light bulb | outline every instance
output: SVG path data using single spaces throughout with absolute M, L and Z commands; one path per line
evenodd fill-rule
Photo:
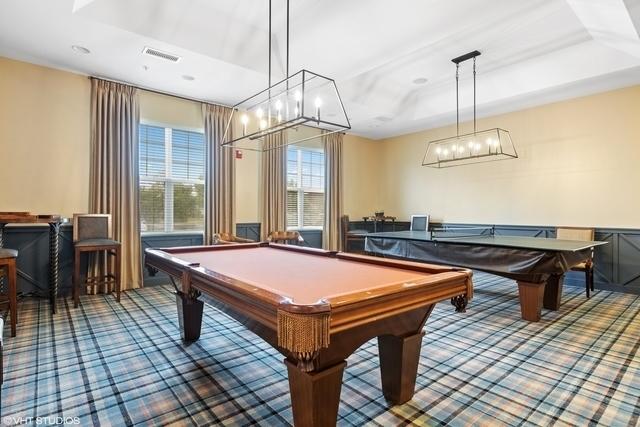
M 249 121 L 249 119 L 247 115 L 245 114 L 244 113 L 241 117 L 241 122 L 243 125 L 247 125 Z
M 322 102 L 321 98 L 317 97 L 315 100 L 315 106 L 316 108 L 320 108 L 322 106 Z
M 480 143 L 476 143 L 474 146 L 474 149 L 477 151 L 479 151 L 481 147 L 481 144 Z
M 294 97 L 296 101 L 300 101 L 302 97 L 301 93 L 300 91 L 296 91 L 294 95 Z
M 263 130 L 267 128 L 267 121 L 263 119 L 261 120 L 260 121 L 260 129 Z
M 449 154 L 449 151 L 446 149 L 443 150 L 443 155 L 446 156 Z
M 464 151 L 464 148 L 461 144 L 458 148 L 458 152 L 461 153 L 465 152 Z
M 499 144 L 497 140 L 492 140 L 492 144 L 494 147 L 498 147 Z
M 474 144 L 474 141 L 472 140 L 471 139 L 468 143 L 468 145 L 469 149 L 473 148 Z
M 282 107 L 282 102 L 279 100 L 277 100 L 275 104 L 275 107 L 277 111 L 280 111 Z
M 440 147 L 436 147 L 435 151 L 437 155 L 441 154 L 441 150 L 442 151 Z
M 487 138 L 486 143 L 489 146 L 493 145 L 493 140 L 491 138 Z
M 256 117 L 257 115 L 258 119 L 262 119 L 262 118 L 264 114 L 264 110 L 263 112 L 262 108 L 258 108 L 256 111 Z
M 456 153 L 455 152 L 457 151 L 458 147 L 458 146 L 454 144 L 452 147 L 452 152 Z

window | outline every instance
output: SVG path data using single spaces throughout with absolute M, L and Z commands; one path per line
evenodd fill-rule
M 205 150 L 203 133 L 141 124 L 139 130 L 140 215 L 141 215 L 141 232 L 168 232 L 204 229 L 204 172 Z
M 323 152 L 316 150 L 290 147 L 287 151 L 287 228 L 322 228 L 324 221 L 324 169 L 325 157 Z

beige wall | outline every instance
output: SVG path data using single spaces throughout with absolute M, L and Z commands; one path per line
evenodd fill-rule
M 382 143 L 353 135 L 345 135 L 343 148 L 344 212 L 349 215 L 351 220 L 356 220 L 372 214 L 375 210 L 383 208 L 380 187 L 382 173 L 381 168 L 382 161 L 381 156 Z
M 75 212 L 87 212 L 88 202 L 90 116 L 90 81 L 84 76 L 11 60 L 0 57 L 0 154 L 3 158 L 0 170 L 0 211 L 30 211 L 43 214 L 59 213 L 69 217 Z
M 204 128 L 201 103 L 141 90 L 140 93 L 140 107 L 141 121 L 150 124 L 154 124 L 167 127 L 174 127 L 202 132 Z
M 413 213 L 426 212 L 446 222 L 617 227 L 640 227 L 640 85 L 619 90 L 538 107 L 484 119 L 478 122 L 478 129 L 500 127 L 509 130 L 519 154 L 519 159 L 457 167 L 439 170 L 420 166 L 428 140 L 451 136 L 456 132 L 454 127 L 441 128 L 402 136 L 382 141 L 382 206 L 405 219 Z M 470 129 L 471 124 L 466 123 L 462 129 Z

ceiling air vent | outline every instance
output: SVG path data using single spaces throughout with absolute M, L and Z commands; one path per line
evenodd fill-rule
M 181 57 L 170 53 L 161 51 L 150 47 L 145 47 L 142 53 L 151 56 L 168 61 L 176 63 L 180 61 Z

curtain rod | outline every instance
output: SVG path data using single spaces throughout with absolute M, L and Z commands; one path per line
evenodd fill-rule
M 120 84 L 128 85 L 137 89 L 146 91 L 152 93 L 168 96 L 184 100 L 215 105 L 227 108 L 234 108 L 229 106 L 217 103 L 211 102 L 206 100 L 187 97 L 168 92 L 153 89 L 129 83 L 124 81 L 101 77 L 93 76 L 87 76 L 91 80 L 95 79 L 98 80 L 102 80 Z

